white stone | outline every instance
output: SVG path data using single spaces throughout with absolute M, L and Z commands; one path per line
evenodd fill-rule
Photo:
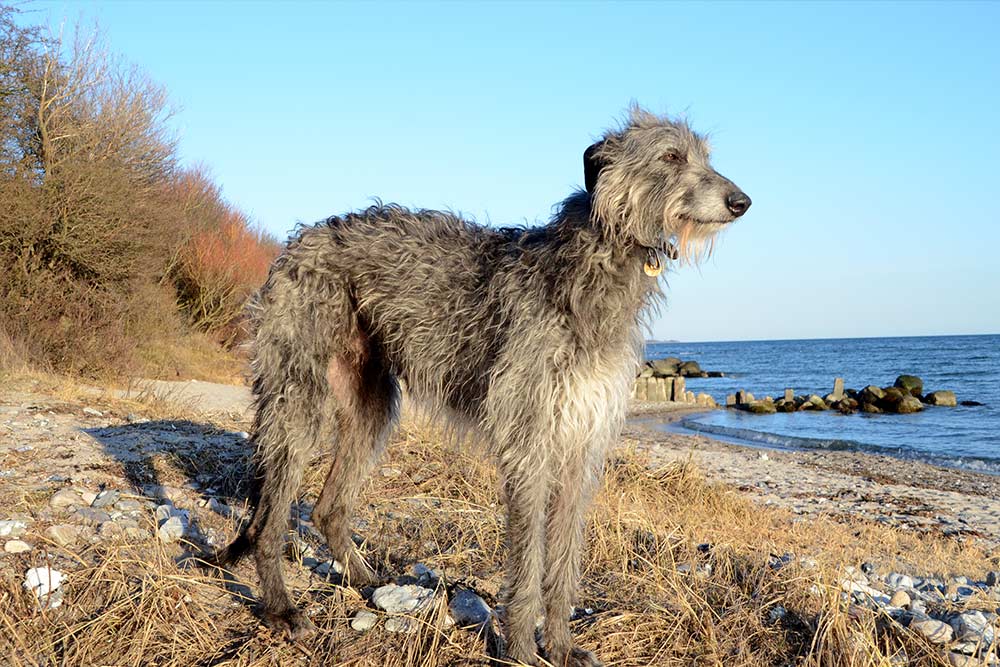
M 27 590 L 35 594 L 38 599 L 41 599 L 60 587 L 64 579 L 64 574 L 54 569 L 47 566 L 28 569 L 25 575 L 25 579 L 22 585 Z
M 81 499 L 86 506 L 91 506 L 97 498 L 98 494 L 88 490 L 80 490 L 80 495 Z
M 160 540 L 167 543 L 178 541 L 184 536 L 185 526 L 181 517 L 176 515 L 169 518 L 158 527 L 157 535 Z
M 418 627 L 418 623 L 414 619 L 400 616 L 392 616 L 386 620 L 385 625 L 386 631 L 394 633 L 409 634 L 415 632 Z
M 103 417 L 103 413 L 95 408 L 89 407 L 84 407 L 83 412 L 88 415 L 98 417 Z
M 391 614 L 409 614 L 422 611 L 429 607 L 434 597 L 434 591 L 429 589 L 414 585 L 407 585 L 401 586 L 393 584 L 388 584 L 376 589 L 372 597 L 372 601 L 378 608 Z
M 378 616 L 373 612 L 366 610 L 359 610 L 349 623 L 354 631 L 365 632 L 371 629 L 378 622 Z
M 915 585 L 913 579 L 908 575 L 897 573 L 890 573 L 886 579 L 886 583 L 895 590 L 902 588 L 905 589 L 914 589 Z
M 27 552 L 33 549 L 31 545 L 23 541 L 16 539 L 5 542 L 4 549 L 6 553 L 15 554 Z
M 0 537 L 18 537 L 23 534 L 27 527 L 27 521 L 13 519 L 0 521 Z
M 951 620 L 951 625 L 958 641 L 983 642 L 986 646 L 993 642 L 995 634 L 990 622 L 981 611 L 969 611 L 958 615 Z

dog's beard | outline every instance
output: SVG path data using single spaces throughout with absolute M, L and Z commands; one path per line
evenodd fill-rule
M 716 235 L 727 226 L 723 223 L 713 223 L 673 219 L 669 224 L 664 226 L 664 238 L 674 246 L 678 254 L 678 259 L 682 264 L 695 265 L 709 258 L 714 251 Z

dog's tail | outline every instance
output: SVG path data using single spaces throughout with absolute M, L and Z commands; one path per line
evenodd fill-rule
M 255 416 L 251 430 L 254 447 L 254 470 L 249 497 L 254 513 L 230 544 L 203 559 L 218 568 L 235 563 L 252 551 L 267 560 L 280 545 L 288 520 L 288 508 L 298 488 L 311 451 L 322 438 L 332 420 L 329 383 L 327 373 L 334 346 L 343 343 L 343 329 L 351 319 L 350 298 L 345 286 L 330 276 L 327 266 L 332 263 L 325 256 L 332 246 L 330 226 L 303 229 L 272 266 L 267 283 L 249 306 L 255 337 L 252 369 Z

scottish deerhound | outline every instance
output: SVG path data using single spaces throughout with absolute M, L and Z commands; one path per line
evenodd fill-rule
M 372 581 L 373 573 L 353 545 L 348 523 L 359 489 L 383 450 L 397 415 L 401 379 L 410 395 L 453 423 L 468 427 L 490 447 L 499 467 L 507 509 L 506 642 L 507 658 L 539 665 L 535 620 L 545 617 L 542 653 L 554 665 L 600 665 L 595 655 L 574 645 L 568 624 L 578 585 L 584 521 L 609 446 L 619 434 L 642 343 L 641 316 L 660 293 L 657 282 L 662 250 L 670 243 L 687 259 L 702 253 L 716 232 L 747 211 L 751 199 L 710 166 L 708 144 L 685 124 L 635 109 L 624 123 L 584 152 L 586 188 L 565 198 L 551 222 L 540 228 L 490 229 L 442 212 L 386 205 L 331 218 L 300 230 L 275 262 L 257 300 L 253 389 L 256 397 L 254 517 L 237 538 L 214 559 L 224 564 L 252 551 L 259 572 L 264 621 L 299 639 L 314 627 L 290 599 L 282 578 L 280 559 L 290 506 L 312 453 L 330 437 L 335 444 L 332 466 L 312 515 L 353 585 Z

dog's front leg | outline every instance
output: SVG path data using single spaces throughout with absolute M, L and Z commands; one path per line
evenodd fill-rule
M 506 539 L 508 551 L 504 600 L 506 615 L 504 630 L 507 645 L 506 658 L 530 665 L 539 664 L 535 634 L 536 624 L 543 611 L 541 592 L 542 572 L 544 561 L 545 510 L 549 491 L 548 476 L 543 460 L 534 460 L 533 452 L 523 456 L 502 456 L 500 468 L 507 507 Z
M 578 588 L 585 521 L 598 480 L 603 460 L 603 449 L 582 445 L 561 462 L 547 508 L 546 575 L 544 581 L 544 592 L 546 613 L 545 636 L 546 657 L 555 667 L 597 667 L 602 664 L 593 653 L 577 646 L 571 636 L 569 622 Z

